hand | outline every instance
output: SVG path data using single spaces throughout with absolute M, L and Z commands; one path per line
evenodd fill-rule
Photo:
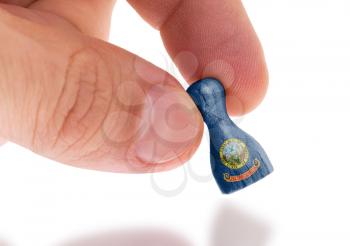
M 114 0 L 0 0 L 0 136 L 54 160 L 79 167 L 118 172 L 151 172 L 171 169 L 188 160 L 199 145 L 203 130 L 203 120 L 191 99 L 174 77 L 135 55 L 106 42 Z M 228 109 L 231 115 L 242 115 L 256 107 L 263 98 L 267 87 L 267 72 L 261 47 L 240 0 L 213 1 L 209 0 L 129 0 L 129 2 L 144 19 L 160 31 L 165 46 L 186 80 L 190 83 L 204 77 L 215 77 L 221 80 L 226 88 Z

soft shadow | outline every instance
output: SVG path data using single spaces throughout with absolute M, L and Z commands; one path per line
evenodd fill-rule
M 268 242 L 271 233 L 271 229 L 269 225 L 265 222 L 242 210 L 241 210 L 231 203 L 223 203 L 219 208 L 218 213 L 215 218 L 213 225 L 211 241 L 211 246 L 266 246 Z
M 59 246 L 193 246 L 189 242 L 175 233 L 159 229 L 132 229 L 119 231 L 120 230 L 101 233 L 74 240 L 57 245 Z
M 6 242 L 0 239 L 0 246 L 10 246 L 10 244 L 6 243 Z

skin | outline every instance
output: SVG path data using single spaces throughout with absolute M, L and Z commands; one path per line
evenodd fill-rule
M 178 81 L 166 72 L 131 53 L 107 42 L 110 20 L 115 0 L 0 0 L 0 143 L 7 140 L 25 147 L 36 153 L 60 162 L 78 167 L 107 171 L 136 173 L 164 171 L 179 166 L 191 157 L 200 143 L 203 131 L 203 121 L 197 109 Z M 267 71 L 261 46 L 240 0 L 223 0 L 218 2 L 210 0 L 128 0 L 144 20 L 159 30 L 165 46 L 180 71 L 189 84 L 203 77 L 216 77 L 222 81 L 226 89 L 228 110 L 231 115 L 243 115 L 254 109 L 262 101 L 267 89 Z

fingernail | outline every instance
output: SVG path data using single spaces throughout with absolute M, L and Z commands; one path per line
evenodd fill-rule
M 143 162 L 148 163 L 159 164 L 173 161 L 192 149 L 198 143 L 199 133 L 201 132 L 203 123 L 196 107 L 186 92 L 174 87 L 166 86 L 155 86 L 150 90 L 149 95 L 151 99 L 149 102 L 152 103 L 150 114 L 144 118 L 150 122 L 147 122 L 150 126 L 145 134 L 139 139 L 135 145 L 135 154 L 137 158 Z

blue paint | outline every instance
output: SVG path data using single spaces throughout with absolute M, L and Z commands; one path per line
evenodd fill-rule
M 222 192 L 226 194 L 232 193 L 258 181 L 273 171 L 273 168 L 265 152 L 257 141 L 249 135 L 236 126 L 227 114 L 226 105 L 226 98 L 224 89 L 221 83 L 217 80 L 213 78 L 207 78 L 194 83 L 190 86 L 187 91 L 195 102 L 208 128 L 210 135 L 210 153 L 211 167 L 216 181 Z

